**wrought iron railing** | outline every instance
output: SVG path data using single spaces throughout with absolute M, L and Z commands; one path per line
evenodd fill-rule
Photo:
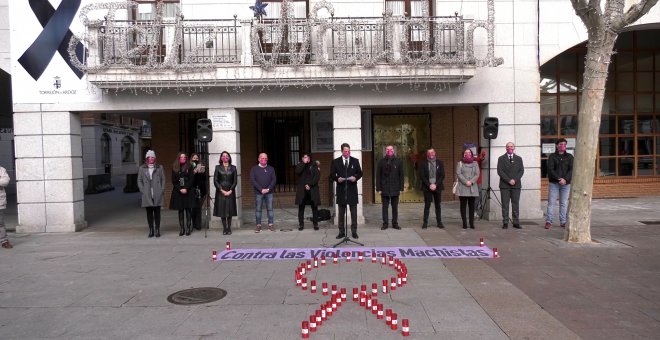
M 99 47 L 94 61 L 91 57 L 81 67 L 89 72 L 108 68 L 125 67 L 155 70 L 166 68 L 190 69 L 220 67 L 224 64 L 230 64 L 251 66 L 256 64 L 265 68 L 284 65 L 321 65 L 331 67 L 357 66 L 372 67 L 379 64 L 438 64 L 473 65 L 477 63 L 473 51 L 472 33 L 477 26 L 460 16 L 408 18 L 385 16 L 376 18 L 291 19 L 266 21 L 212 20 L 184 20 L 182 16 L 170 22 L 158 21 L 138 21 L 106 20 L 97 26 Z

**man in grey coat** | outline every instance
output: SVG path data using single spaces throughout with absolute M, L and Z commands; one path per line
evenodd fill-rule
M 376 170 L 376 191 L 381 195 L 382 205 L 382 215 L 383 221 L 382 230 L 388 229 L 388 209 L 391 202 L 392 208 L 392 228 L 397 229 L 401 229 L 398 223 L 398 207 L 400 192 L 402 192 L 404 187 L 404 172 L 401 160 L 395 156 L 394 147 L 391 145 L 387 145 L 385 151 L 385 157 L 379 161 Z
M 515 144 L 509 141 L 506 145 L 506 153 L 498 158 L 497 168 L 497 172 L 500 178 L 499 187 L 501 192 L 502 204 L 503 229 L 507 229 L 509 221 L 509 201 L 511 202 L 512 208 L 512 220 L 514 228 L 521 229 L 519 218 L 519 203 L 521 192 L 521 179 L 524 173 L 524 167 L 522 158 L 514 153 L 515 149 Z
M 164 201 L 164 188 L 165 180 L 163 167 L 159 164 L 156 164 L 156 156 L 154 150 L 149 150 L 145 156 L 145 163 L 138 168 L 138 183 L 139 191 L 142 193 L 141 206 L 145 208 L 147 213 L 147 218 L 149 229 L 148 238 L 155 236 L 160 238 L 160 222 L 161 216 L 160 211 Z

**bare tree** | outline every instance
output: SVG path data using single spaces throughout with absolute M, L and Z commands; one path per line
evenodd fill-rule
M 570 223 L 564 235 L 565 240 L 569 242 L 586 243 L 591 243 L 590 225 L 593 183 L 595 171 L 595 164 L 602 109 L 609 66 L 615 42 L 620 32 L 627 26 L 633 23 L 646 14 L 659 0 L 641 0 L 631 6 L 624 12 L 626 0 L 606 0 L 603 6 L 600 0 L 571 0 L 574 9 L 588 30 L 587 53 L 585 62 L 584 81 L 580 105 L 576 149 L 571 186 L 569 219 Z

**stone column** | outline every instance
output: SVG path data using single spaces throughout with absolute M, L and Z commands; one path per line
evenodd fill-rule
M 84 197 L 82 167 L 81 129 L 79 116 L 68 112 L 20 112 L 14 114 L 18 223 L 16 229 L 17 233 L 58 232 L 73 232 L 85 228 L 84 213 Z
M 333 108 L 333 138 L 335 146 L 334 158 L 341 157 L 341 151 L 340 147 L 342 143 L 348 143 L 351 147 L 351 156 L 360 160 L 360 165 L 363 166 L 362 157 L 361 106 L 337 106 Z M 357 214 L 358 224 L 364 224 L 363 205 L 363 188 L 362 181 L 365 179 L 360 179 L 358 183 L 358 197 Z M 335 200 L 335 223 L 337 226 L 338 211 L 338 207 Z M 351 225 L 350 211 L 348 211 L 348 225 Z
M 232 228 L 240 228 L 242 224 L 242 208 L 241 167 L 240 162 L 241 158 L 240 149 L 240 130 L 238 112 L 235 108 L 213 108 L 207 110 L 207 117 L 212 121 L 213 127 L 213 139 L 209 144 L 209 168 L 210 193 L 214 198 L 215 192 L 213 181 L 215 166 L 219 164 L 221 151 L 227 151 L 231 156 L 233 165 L 237 166 L 238 176 L 238 184 L 236 188 L 237 208 L 237 212 L 238 216 L 232 219 Z M 220 218 L 213 217 L 211 221 L 211 228 L 221 228 L 221 223 Z

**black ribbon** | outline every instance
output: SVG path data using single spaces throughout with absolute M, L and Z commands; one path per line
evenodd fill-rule
M 62 0 L 56 11 L 48 0 L 28 0 L 31 8 L 43 28 L 42 32 L 18 60 L 27 72 L 36 80 L 41 76 L 54 56 L 55 52 L 59 53 L 70 68 L 78 77 L 79 79 L 83 77 L 83 72 L 74 66 L 71 62 L 71 58 L 68 52 L 68 44 L 73 35 L 69 28 L 80 6 L 81 0 Z M 82 61 L 86 51 L 82 43 L 79 42 L 76 46 L 76 56 L 78 60 Z

